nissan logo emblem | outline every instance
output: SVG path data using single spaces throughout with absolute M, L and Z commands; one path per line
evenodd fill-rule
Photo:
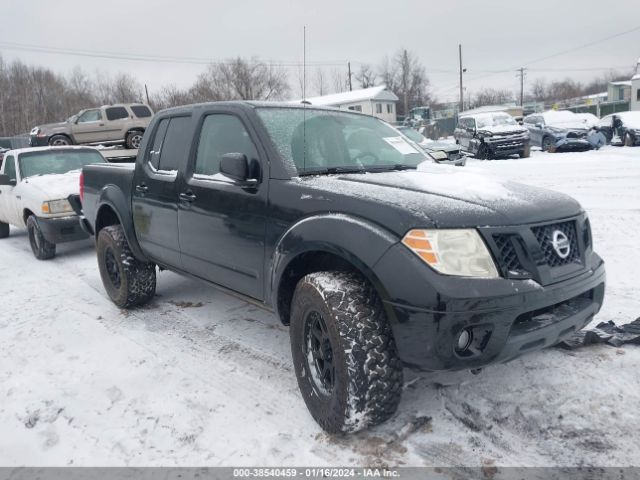
M 563 232 L 559 230 L 555 230 L 552 235 L 552 245 L 556 253 L 560 258 L 564 259 L 568 257 L 571 251 L 571 246 L 567 235 Z

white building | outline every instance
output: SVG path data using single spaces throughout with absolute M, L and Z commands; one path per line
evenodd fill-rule
M 383 85 L 379 86 L 310 98 L 305 99 L 312 105 L 321 106 L 330 106 L 342 109 L 356 111 L 375 116 L 388 122 L 396 122 L 396 104 L 399 100 L 397 96 Z M 299 100 L 294 103 L 301 103 Z
M 635 75 L 631 78 L 631 89 L 630 110 L 635 111 L 640 111 L 640 59 L 638 59 Z

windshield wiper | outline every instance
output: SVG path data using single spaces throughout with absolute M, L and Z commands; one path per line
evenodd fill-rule
M 394 164 L 396 165 L 376 166 L 367 168 L 367 171 L 374 172 L 386 171 L 390 171 L 411 170 L 415 169 L 417 167 L 404 164 Z
M 328 174 L 353 173 L 363 173 L 367 171 L 361 167 L 325 167 L 327 168 L 313 169 L 308 169 L 298 174 L 301 176 L 311 175 Z

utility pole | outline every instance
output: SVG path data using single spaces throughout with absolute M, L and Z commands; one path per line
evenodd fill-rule
M 461 44 L 459 44 L 459 76 L 460 98 L 460 103 L 459 110 L 460 112 L 464 111 L 463 85 L 462 74 L 463 76 L 462 57 Z
M 349 91 L 352 91 L 352 75 L 351 71 L 350 62 L 348 62 L 348 81 Z
M 517 70 L 518 72 L 517 76 L 520 78 L 520 104 L 521 108 L 523 106 L 524 94 L 524 80 L 526 73 L 526 69 L 525 67 L 521 67 L 521 68 Z
M 148 106 L 150 102 L 149 101 L 149 95 L 147 85 L 146 83 L 144 86 L 145 87 L 146 101 L 146 102 Z

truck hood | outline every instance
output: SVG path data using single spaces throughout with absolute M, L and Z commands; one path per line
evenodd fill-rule
M 37 190 L 44 201 L 62 199 L 66 199 L 70 194 L 79 194 L 79 179 L 81 170 L 75 170 L 64 174 L 52 174 L 36 176 L 25 179 L 24 184 L 29 185 L 30 189 Z
M 567 130 L 580 131 L 587 131 L 588 129 L 585 123 L 581 121 L 574 121 L 570 122 L 563 122 L 553 123 L 547 124 L 551 127 L 563 129 Z
M 456 167 L 439 165 L 425 162 L 419 166 L 418 170 L 363 174 L 349 174 L 333 176 L 304 177 L 300 180 L 313 189 L 323 190 L 322 194 L 303 195 L 300 199 L 321 200 L 331 202 L 333 193 L 339 192 L 341 197 L 357 197 L 358 202 L 351 202 L 345 198 L 336 199 L 335 204 L 330 206 L 331 211 L 340 211 L 339 205 L 349 204 L 354 209 L 352 213 L 366 217 L 380 217 L 376 220 L 401 235 L 410 228 L 421 227 L 455 228 L 487 226 L 505 226 L 546 222 L 579 214 L 582 210 L 578 202 L 563 194 L 548 190 L 508 181 L 503 181 L 473 173 L 461 172 Z M 363 207 L 360 203 L 369 204 Z
M 54 123 L 39 125 L 33 128 L 37 128 L 42 132 L 49 132 L 60 131 L 68 128 L 69 124 L 70 123 L 64 122 L 57 122 L 59 123 Z

